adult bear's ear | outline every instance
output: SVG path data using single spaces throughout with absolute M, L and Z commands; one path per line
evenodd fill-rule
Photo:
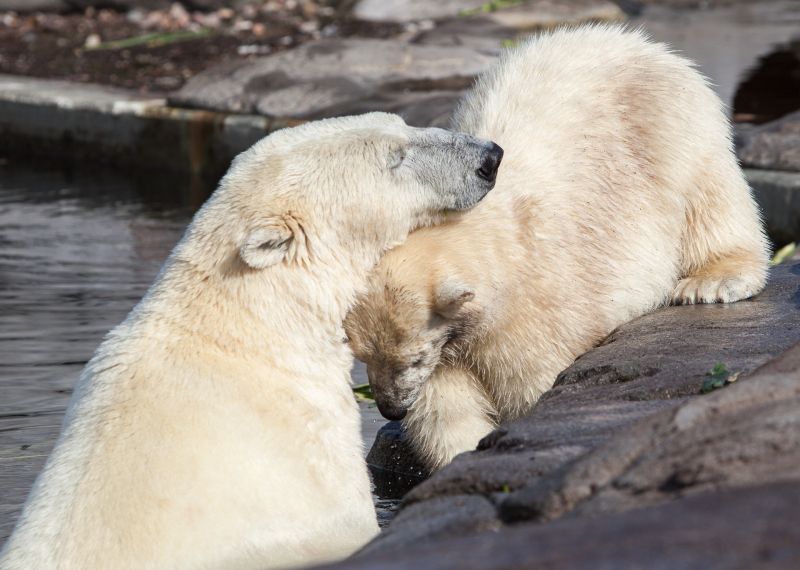
M 441 316 L 450 319 L 455 317 L 461 309 L 464 304 L 474 299 L 475 295 L 474 290 L 469 286 L 455 279 L 447 279 L 439 285 L 435 294 L 434 305 L 435 312 Z
M 263 269 L 279 263 L 284 260 L 304 262 L 307 260 L 308 252 L 304 228 L 293 214 L 288 213 L 283 215 L 269 218 L 249 233 L 239 251 L 241 259 L 250 267 L 254 269 Z

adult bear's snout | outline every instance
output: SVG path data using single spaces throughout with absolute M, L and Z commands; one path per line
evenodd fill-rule
M 488 148 L 484 152 L 481 159 L 481 167 L 477 170 L 477 174 L 480 178 L 489 182 L 494 182 L 496 178 L 499 167 L 503 157 L 504 151 L 500 146 L 492 142 Z

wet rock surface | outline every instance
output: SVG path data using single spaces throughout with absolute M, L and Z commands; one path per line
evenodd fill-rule
M 798 560 L 800 531 L 771 525 L 794 513 L 786 506 L 800 498 L 800 323 L 800 262 L 774 268 L 768 289 L 752 300 L 726 305 L 668 307 L 624 325 L 560 375 L 554 387 L 529 415 L 496 430 L 480 443 L 477 451 L 461 455 L 453 463 L 411 491 L 388 529 L 364 550 L 374 568 L 395 567 L 400 551 L 403 563 L 425 568 L 518 568 L 549 562 L 554 568 L 639 566 L 673 568 L 729 567 L 748 568 L 765 562 L 788 568 Z M 728 384 L 715 390 L 708 373 L 718 364 L 724 365 Z M 339 568 L 360 567 L 358 559 Z
M 750 167 L 779 170 L 800 171 L 800 110 L 777 120 L 758 127 L 742 131 L 739 136 L 739 146 L 738 153 L 743 165 Z M 800 103 L 800 95 L 798 101 Z
M 800 484 L 795 482 L 767 485 L 696 496 L 669 504 L 600 517 L 563 520 L 545 525 L 527 523 L 498 530 L 478 532 L 416 548 L 403 548 L 381 553 L 372 553 L 327 568 L 384 570 L 417 569 L 458 570 L 483 569 L 510 570 L 536 568 L 582 570 L 617 570 L 623 568 L 646 568 L 656 570 L 705 570 L 717 568 L 749 570 L 756 568 L 795 569 L 800 563 L 800 530 L 797 525 L 797 513 L 800 508 Z
M 767 232 L 777 246 L 796 241 L 800 238 L 800 171 L 796 172 L 772 170 L 748 169 L 745 174 L 764 215 Z
M 52 11 L 57 12 L 66 10 L 71 7 L 66 0 L 0 0 L 0 11 L 14 11 L 20 13 L 24 13 L 42 11 Z

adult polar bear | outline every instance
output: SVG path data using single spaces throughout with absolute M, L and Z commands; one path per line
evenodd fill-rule
M 365 362 L 380 410 L 391 419 L 404 418 L 412 443 L 433 468 L 447 464 L 455 454 L 472 448 L 497 423 L 525 414 L 565 367 L 621 324 L 664 303 L 731 302 L 754 295 L 765 286 L 768 250 L 756 207 L 731 148 L 730 128 L 719 100 L 690 63 L 639 33 L 612 26 L 595 26 L 544 34 L 511 51 L 477 85 L 460 107 L 455 128 L 497 141 L 505 150 L 504 166 L 496 188 L 487 200 L 454 224 L 421 230 L 382 259 L 358 308 L 349 315 L 345 326 L 356 356 Z
M 412 129 L 394 115 L 374 114 L 322 121 L 274 133 L 238 157 L 212 197 L 197 214 L 149 291 L 127 319 L 111 332 L 85 368 L 59 439 L 0 558 L 2 570 L 125 568 L 269 568 L 316 562 L 348 554 L 378 532 L 360 436 L 358 411 L 348 382 L 352 356 L 343 339 L 342 320 L 371 268 L 385 249 L 403 240 L 411 229 L 436 221 L 443 211 L 471 207 L 491 189 L 500 157 L 497 145 L 436 129 Z

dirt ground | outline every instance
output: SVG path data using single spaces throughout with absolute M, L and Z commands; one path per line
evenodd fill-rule
M 89 8 L 83 12 L 62 14 L 44 13 L 22 15 L 11 12 L 0 12 L 0 73 L 61 79 L 110 85 L 150 93 L 164 93 L 180 88 L 188 78 L 222 61 L 251 58 L 284 50 L 313 39 L 338 36 L 389 37 L 402 32 L 402 27 L 394 25 L 375 25 L 353 21 L 335 7 L 339 3 L 283 0 L 240 6 L 235 10 L 227 8 L 209 12 L 189 12 L 178 2 L 167 10 L 134 10 L 126 12 Z

